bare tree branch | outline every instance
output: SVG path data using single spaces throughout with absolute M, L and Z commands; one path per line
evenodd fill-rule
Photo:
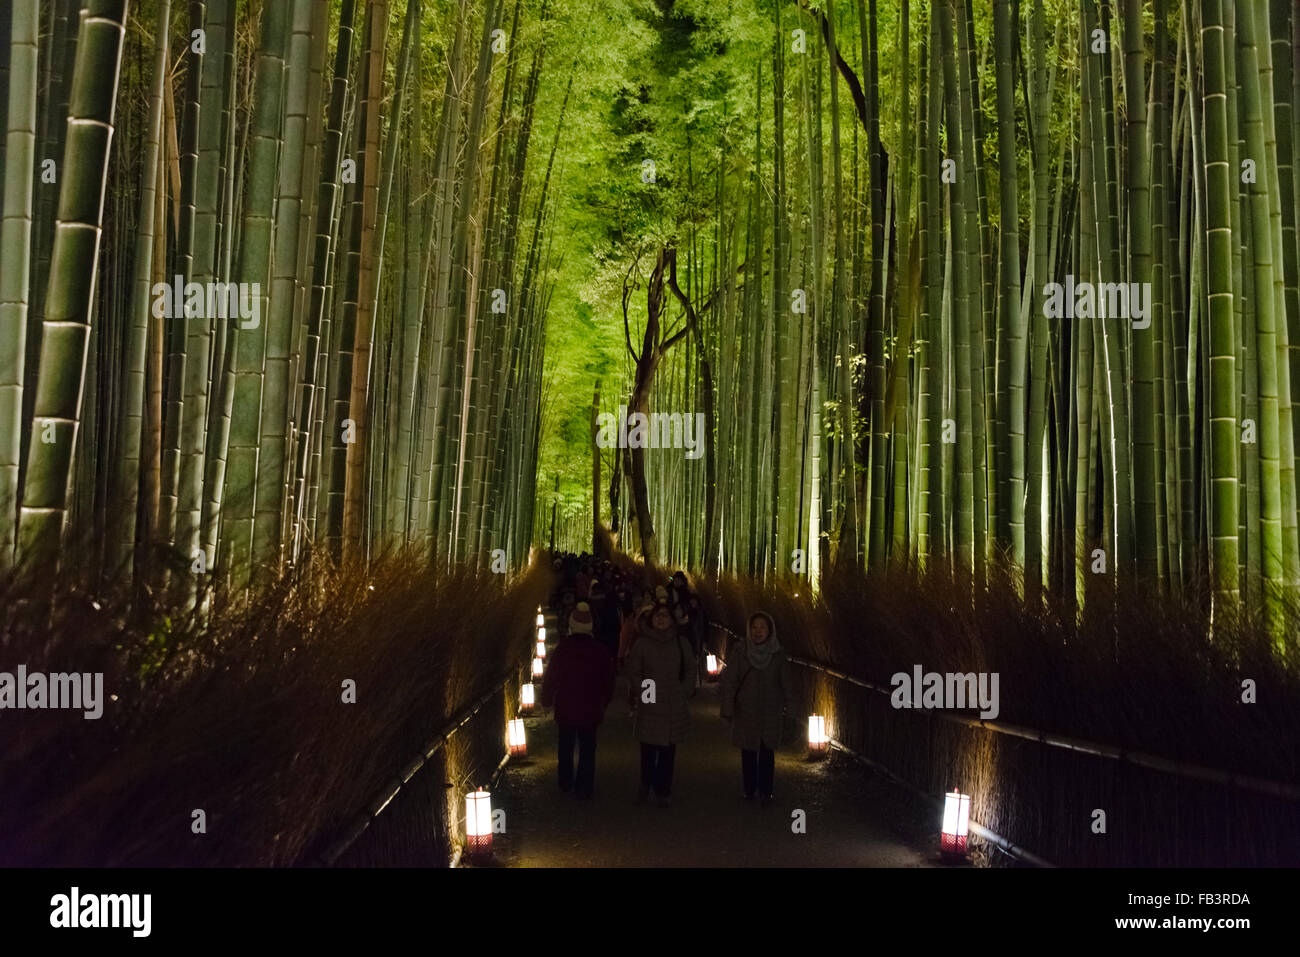
M 631 275 L 639 263 L 640 253 L 637 254 L 628 270 L 623 282 L 622 295 L 622 309 L 623 313 L 626 347 L 636 363 L 640 364 L 640 357 L 632 345 L 630 334 L 630 324 L 628 312 L 628 307 L 632 293 L 635 287 L 630 281 Z

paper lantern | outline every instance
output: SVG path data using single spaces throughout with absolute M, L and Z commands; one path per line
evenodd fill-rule
M 521 713 L 528 714 L 533 713 L 535 704 L 535 696 L 534 685 L 531 683 L 522 684 L 521 691 Z
M 544 640 L 539 639 L 537 642 L 535 652 L 537 658 L 545 660 L 547 651 L 546 644 Z
M 707 674 L 711 677 L 716 677 L 721 673 L 717 656 L 709 653 L 706 657 L 706 666 Z
M 544 615 L 540 608 L 537 615 L 536 623 L 539 628 L 544 625 Z
M 539 657 L 534 657 L 532 664 L 532 676 L 535 678 L 541 678 L 544 673 L 544 665 L 543 660 Z
M 526 747 L 525 726 L 522 718 L 513 718 L 508 723 L 507 743 L 510 755 L 521 757 L 526 755 Z
M 546 630 L 544 626 L 539 626 L 537 630 L 537 641 L 544 643 L 547 638 Z
M 477 856 L 490 853 L 492 841 L 492 812 L 489 792 L 479 787 L 476 791 L 468 793 L 466 797 L 466 853 Z
M 955 789 L 945 795 L 941 837 L 941 854 L 950 857 L 964 857 L 966 853 L 969 821 L 970 795 L 961 793 Z
M 819 715 L 810 715 L 808 721 L 808 743 L 810 752 L 814 754 L 826 754 L 829 748 L 829 737 L 826 732 L 824 717 Z

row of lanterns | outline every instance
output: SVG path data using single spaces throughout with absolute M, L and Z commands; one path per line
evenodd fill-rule
M 531 667 L 531 676 L 533 680 L 521 686 L 519 714 L 524 715 L 533 715 L 536 703 L 535 681 L 541 679 L 544 675 L 545 660 L 547 655 L 545 619 L 542 609 L 539 605 L 536 618 L 536 645 Z M 524 722 L 522 717 L 517 717 L 508 723 L 507 744 L 511 756 L 520 757 L 526 756 L 526 747 Z
M 480 858 L 490 855 L 492 843 L 492 813 L 490 792 L 480 787 L 466 795 L 466 852 L 469 856 Z M 519 716 L 507 721 L 506 744 L 511 757 L 526 757 L 527 751 L 525 724 L 522 715 L 534 714 L 536 703 L 535 683 L 530 681 L 521 685 Z M 532 679 L 543 678 L 546 653 L 546 634 L 544 614 L 539 605 L 536 620 L 537 631 L 535 653 L 531 668 Z

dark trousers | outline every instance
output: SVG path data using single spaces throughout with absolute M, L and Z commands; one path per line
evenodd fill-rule
M 641 781 L 644 788 L 651 789 L 658 797 L 669 797 L 671 791 L 675 754 L 675 744 L 660 746 L 641 743 Z
M 578 795 L 591 795 L 594 790 L 594 783 L 596 740 L 596 727 L 584 728 L 560 725 L 558 736 L 558 779 L 560 788 L 566 792 L 572 788 Z M 578 747 L 578 763 L 575 777 L 574 764 L 574 749 L 575 741 Z
M 741 749 L 744 790 L 747 795 L 760 794 L 769 797 L 773 792 L 774 764 L 774 751 L 760 743 L 760 748 L 756 750 Z

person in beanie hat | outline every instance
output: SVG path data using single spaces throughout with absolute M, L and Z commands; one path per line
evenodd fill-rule
M 543 681 L 542 705 L 553 709 L 558 731 L 558 785 L 563 792 L 573 791 L 579 799 L 590 798 L 594 791 L 595 759 L 597 731 L 614 691 L 614 665 L 611 657 L 593 636 L 593 616 L 587 602 L 578 602 L 569 616 L 567 634 L 557 645 Z M 575 742 L 578 747 L 578 763 L 575 775 L 573 754 Z
M 722 675 L 719 694 L 721 718 L 732 723 L 732 743 L 741 749 L 744 796 L 749 801 L 758 793 L 764 805 L 769 804 L 773 795 L 774 752 L 780 741 L 784 713 L 790 709 L 790 682 L 786 655 L 776 637 L 774 621 L 766 612 L 759 611 L 750 616 L 746 641 L 732 651 Z
M 589 604 L 585 601 L 578 601 L 569 616 L 567 630 L 569 634 L 584 634 L 591 637 L 594 632 L 594 618 Z
M 593 636 L 608 651 L 612 658 L 617 657 L 620 634 L 620 623 L 618 611 L 612 598 L 608 596 L 601 581 L 597 578 L 592 584 L 590 592 L 590 604 L 594 621 Z

